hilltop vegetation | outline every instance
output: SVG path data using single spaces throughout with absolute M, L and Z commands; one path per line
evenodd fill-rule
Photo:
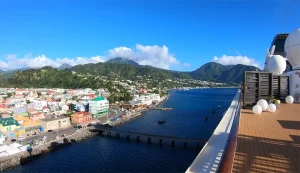
M 223 82 L 228 83 L 241 83 L 243 80 L 244 71 L 260 71 L 257 67 L 244 65 L 240 64 L 236 65 L 227 65 L 229 66 L 222 65 L 214 62 L 210 62 L 205 64 L 196 70 L 189 73 L 190 76 L 195 79 Z
M 226 66 L 212 62 L 205 64 L 197 70 L 189 72 L 181 72 L 162 69 L 146 65 L 140 65 L 133 61 L 122 58 L 117 58 L 104 63 L 79 65 L 72 67 L 64 66 L 65 68 L 61 70 L 50 67 L 45 67 L 38 69 L 29 69 L 7 72 L 3 72 L 0 78 L 1 86 L 4 87 L 49 87 L 72 88 L 98 88 L 105 87 L 113 90 L 113 84 L 110 82 L 116 79 L 121 80 L 130 80 L 134 81 L 138 79 L 138 77 L 152 80 L 155 86 L 161 81 L 179 79 L 190 79 L 203 80 L 227 83 L 234 83 L 238 84 L 242 82 L 244 71 L 254 71 L 259 69 L 255 67 L 243 65 Z M 168 87 L 172 87 L 169 81 Z

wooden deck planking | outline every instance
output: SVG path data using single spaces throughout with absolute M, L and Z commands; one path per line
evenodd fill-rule
M 287 172 L 300 173 L 300 104 L 281 104 L 279 109 L 275 113 L 265 112 L 259 115 L 253 114 L 251 110 L 242 109 L 241 114 L 238 134 L 238 138 L 232 172 L 255 172 L 259 173 L 276 172 Z

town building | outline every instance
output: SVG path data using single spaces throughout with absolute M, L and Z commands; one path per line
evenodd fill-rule
M 44 131 L 53 130 L 69 127 L 70 125 L 70 118 L 66 116 L 57 116 L 59 117 L 49 118 L 41 119 L 40 121 L 41 125 L 44 130 Z
M 21 128 L 20 129 L 16 129 L 15 132 L 18 135 L 16 136 L 21 135 L 25 134 L 28 135 L 34 134 L 40 131 L 42 131 L 41 126 L 41 125 L 40 121 L 38 121 L 28 118 L 30 117 L 19 116 L 15 116 L 14 119 L 19 123 Z
M 20 126 L 18 122 L 16 120 L 15 121 L 13 117 L 9 117 L 11 118 L 1 118 L 0 121 L 0 132 L 3 132 L 4 133 L 8 131 L 12 132 L 13 131 Z
M 43 119 L 45 118 L 44 114 L 41 112 L 33 112 L 31 113 L 30 114 L 30 119 L 34 120 L 38 120 Z
M 89 105 L 89 112 L 92 113 L 94 118 L 97 118 L 101 116 L 107 116 L 108 114 L 109 105 L 109 101 L 103 97 L 96 97 L 95 99 L 91 100 L 88 101 Z
M 88 112 L 78 112 L 76 113 L 71 116 L 71 120 L 73 124 L 76 124 L 85 125 L 92 121 L 92 119 L 93 119 L 91 114 Z

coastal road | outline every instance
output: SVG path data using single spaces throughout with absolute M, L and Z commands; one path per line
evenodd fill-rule
M 20 143 L 25 144 L 30 140 L 36 140 L 41 141 L 45 135 L 46 137 L 47 135 L 47 141 L 54 140 L 56 138 L 57 134 L 58 134 L 61 138 L 63 134 L 70 135 L 75 133 L 76 132 L 76 128 L 75 128 L 73 126 L 66 128 L 57 130 L 53 130 L 53 132 L 44 132 L 40 134 L 38 134 L 34 136 L 27 137 Z

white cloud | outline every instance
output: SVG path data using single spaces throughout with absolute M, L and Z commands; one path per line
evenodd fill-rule
M 130 59 L 142 65 L 150 65 L 156 67 L 167 69 L 169 69 L 171 64 L 172 65 L 179 64 L 179 61 L 175 58 L 173 54 L 170 53 L 168 49 L 165 45 L 161 47 L 156 45 L 150 46 L 146 46 L 139 44 L 137 44 L 135 48 L 135 49 L 124 47 L 120 47 L 112 49 L 108 51 L 108 59 L 119 57 L 122 57 Z
M 190 65 L 190 64 L 186 62 L 182 65 L 185 67 L 189 67 Z
M 14 54 L 7 54 L 5 57 L 6 61 L 0 60 L 0 69 L 9 70 L 19 68 L 21 67 L 38 68 L 45 66 L 59 67 L 61 65 L 65 63 L 72 66 L 82 64 L 103 62 L 109 59 L 118 57 L 122 57 L 130 59 L 142 65 L 149 65 L 160 68 L 169 69 L 171 65 L 181 64 L 174 56 L 174 55 L 169 52 L 168 47 L 164 46 L 159 46 L 155 45 L 151 46 L 145 46 L 140 44 L 136 44 L 135 48 L 119 47 L 109 50 L 107 56 L 95 56 L 87 58 L 88 57 L 84 57 L 68 58 L 69 57 L 61 58 L 55 58 L 57 59 L 50 58 L 45 55 L 40 55 L 32 58 L 32 54 L 25 55 L 24 57 L 18 57 Z
M 72 66 L 82 64 L 93 63 L 104 62 L 104 57 L 100 56 L 96 56 L 89 58 L 82 57 L 72 58 L 61 58 L 53 59 L 49 58 L 44 55 L 40 55 L 36 57 L 31 57 L 31 53 L 21 58 L 19 58 L 14 54 L 7 54 L 6 57 L 6 62 L 2 61 L 0 61 L 0 69 L 7 70 L 15 69 L 18 68 L 23 67 L 36 68 L 40 68 L 46 66 L 58 67 L 63 64 L 68 64 Z
M 240 64 L 249 65 L 257 67 L 260 67 L 260 62 L 259 62 L 252 58 L 250 58 L 246 56 L 240 56 L 242 55 L 234 56 L 230 56 L 224 55 L 221 57 L 214 56 L 214 57 L 212 61 L 218 63 L 225 65 L 233 65 Z

